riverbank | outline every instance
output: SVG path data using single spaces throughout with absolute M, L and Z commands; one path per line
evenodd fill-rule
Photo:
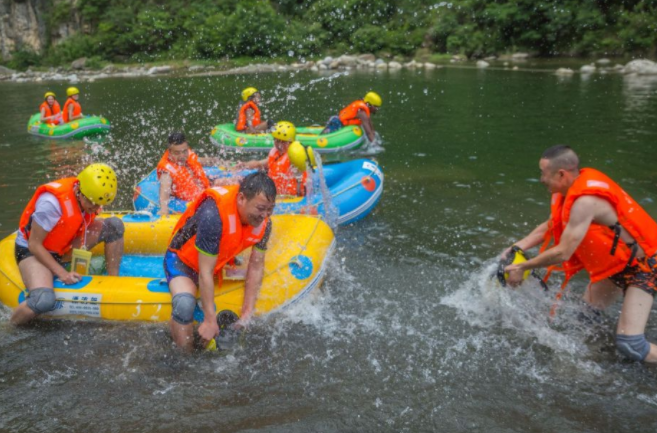
M 178 76 L 206 76 L 300 71 L 307 70 L 316 72 L 333 70 L 338 71 L 360 70 L 379 71 L 395 71 L 403 69 L 418 69 L 431 70 L 446 67 L 475 68 L 483 69 L 490 68 L 516 70 L 537 70 L 533 59 L 523 52 L 510 55 L 476 60 L 470 60 L 462 56 L 453 56 L 438 62 L 425 62 L 414 60 L 403 62 L 394 60 L 387 61 L 372 54 L 344 55 L 337 57 L 327 57 L 321 60 L 297 62 L 288 64 L 264 63 L 255 63 L 242 66 L 235 66 L 221 62 L 211 63 L 180 62 L 167 64 L 160 63 L 136 65 L 121 65 L 109 64 L 100 69 L 86 68 L 86 59 L 79 59 L 73 62 L 70 68 L 29 69 L 23 73 L 0 66 L 0 81 L 9 81 L 18 83 L 33 82 L 64 81 L 73 84 L 112 78 L 156 77 L 173 75 Z M 601 58 L 577 67 L 558 66 L 558 60 L 538 68 L 542 71 L 564 76 L 578 74 L 622 74 L 657 75 L 657 63 L 646 59 L 634 59 L 624 65 L 605 58 Z M 572 58 L 563 62 L 572 64 Z

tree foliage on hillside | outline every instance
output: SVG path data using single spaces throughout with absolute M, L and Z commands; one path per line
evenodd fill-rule
M 456 0 L 449 2 L 418 0 L 197 0 L 73 0 L 52 5 L 48 18 L 50 28 L 54 29 L 75 17 L 81 21 L 83 31 L 50 48 L 40 59 L 45 64 L 66 63 L 79 57 L 92 56 L 111 61 L 141 61 L 165 59 L 220 59 L 240 57 L 262 57 L 266 58 L 319 56 L 329 53 L 374 53 L 410 56 L 422 48 L 424 52 L 459 54 L 478 57 L 516 51 L 530 51 L 542 56 L 643 54 L 654 55 L 657 45 L 657 0 Z M 35 64 L 35 59 L 22 53 L 17 57 Z

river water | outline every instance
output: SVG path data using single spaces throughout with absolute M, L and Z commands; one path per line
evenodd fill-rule
M 380 93 L 385 103 L 374 119 L 386 150 L 376 156 L 386 177 L 384 196 L 375 212 L 357 224 L 337 229 L 337 247 L 322 291 L 289 310 L 255 321 L 242 347 L 222 357 L 207 353 L 185 356 L 174 351 L 165 325 L 50 320 L 17 330 L 8 324 L 9 310 L 0 310 L 0 431 L 184 432 L 188 431 L 345 432 L 351 431 L 530 432 L 645 432 L 657 430 L 657 369 L 624 361 L 615 352 L 613 336 L 620 303 L 609 309 L 600 322 L 581 321 L 584 278 L 575 278 L 554 322 L 547 319 L 559 279 L 554 277 L 547 295 L 532 281 L 515 291 L 503 290 L 488 279 L 498 253 L 549 216 L 549 195 L 539 182 L 538 159 L 545 147 L 568 143 L 579 153 L 584 165 L 604 170 L 657 217 L 657 79 L 605 75 L 558 77 L 547 72 L 445 68 L 432 71 L 364 72 L 318 75 L 311 72 L 183 78 L 111 79 L 81 85 L 83 113 L 104 115 L 113 123 L 112 136 L 101 142 L 52 142 L 29 137 L 24 126 L 47 89 L 63 95 L 67 84 L 0 84 L 0 236 L 15 231 L 19 216 L 35 187 L 47 180 L 73 174 L 93 160 L 113 163 L 120 177 L 120 197 L 112 209 L 130 208 L 133 185 L 157 164 L 170 131 L 183 129 L 201 154 L 216 154 L 207 136 L 214 125 L 232 119 L 240 90 L 252 84 L 263 90 L 266 116 L 301 124 L 322 123 L 340 107 L 371 89 Z M 657 340 L 657 321 L 654 316 L 647 329 L 648 339 Z

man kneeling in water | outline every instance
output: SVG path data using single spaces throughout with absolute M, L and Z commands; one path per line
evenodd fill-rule
M 193 326 L 196 295 L 199 291 L 204 317 L 198 329 L 202 344 L 206 345 L 219 334 L 214 298 L 215 278 L 221 287 L 221 273 L 224 266 L 242 251 L 253 245 L 248 265 L 245 284 L 244 297 L 239 320 L 235 326 L 246 327 L 255 311 L 255 305 L 264 274 L 265 253 L 272 226 L 270 218 L 275 205 L 276 189 L 272 180 L 264 172 L 256 172 L 245 177 L 239 185 L 208 188 L 187 208 L 174 228 L 172 237 L 164 259 L 164 267 L 172 298 L 172 315 L 170 323 L 172 337 L 178 347 L 188 351 L 193 349 Z

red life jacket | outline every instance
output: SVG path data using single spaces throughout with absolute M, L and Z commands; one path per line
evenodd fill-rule
M 201 194 L 203 190 L 209 187 L 209 181 L 197 156 L 193 151 L 190 151 L 186 162 L 186 166 L 181 166 L 169 160 L 169 152 L 167 149 L 157 166 L 157 177 L 159 178 L 163 172 L 168 172 L 172 179 L 172 195 L 182 200 L 189 201 L 193 200 Z
M 221 275 L 221 270 L 224 265 L 245 249 L 260 242 L 264 236 L 268 220 L 267 217 L 259 227 L 253 227 L 249 225 L 242 225 L 237 209 L 237 196 L 239 192 L 239 184 L 225 187 L 215 187 L 206 189 L 185 211 L 174 228 L 170 242 L 176 234 L 185 224 L 188 219 L 193 216 L 204 199 L 209 197 L 216 202 L 222 222 L 222 231 L 218 258 L 214 271 L 214 275 Z M 195 246 L 196 234 L 176 250 L 169 249 L 177 254 L 181 261 L 199 273 L 198 251 Z
M 246 130 L 247 124 L 246 110 L 251 108 L 254 112 L 251 122 L 251 127 L 257 127 L 261 122 L 261 113 L 257 105 L 252 101 L 247 101 L 240 107 L 236 124 L 236 130 L 240 132 Z
M 60 105 L 56 100 L 51 107 L 45 100 L 40 107 L 40 111 L 45 110 L 45 117 L 50 117 L 61 113 L 61 109 Z M 58 124 L 58 121 L 54 119 L 45 120 L 45 123 L 54 125 Z
M 276 186 L 277 194 L 282 195 L 303 195 L 303 188 L 299 188 L 298 182 L 292 171 L 291 165 L 287 151 L 282 156 L 275 147 L 270 152 L 268 158 L 268 175 L 274 182 Z M 304 172 L 301 183 L 305 185 L 306 173 Z
M 69 97 L 65 103 L 62 114 L 63 119 L 66 123 L 70 122 L 68 111 L 68 109 L 69 105 L 73 105 L 73 116 L 77 116 L 81 114 L 82 113 L 80 104 L 71 97 Z
M 62 255 L 69 251 L 72 247 L 72 241 L 78 236 L 83 234 L 85 227 L 91 224 L 95 218 L 95 214 L 83 216 L 80 206 L 74 191 L 74 187 L 78 184 L 77 178 L 63 178 L 38 187 L 35 193 L 23 212 L 19 224 L 19 229 L 27 240 L 31 234 L 27 227 L 31 221 L 31 217 L 35 210 L 37 200 L 42 193 L 47 192 L 53 194 L 57 199 L 61 208 L 62 214 L 61 218 L 45 238 L 43 244 L 45 248 L 49 251 Z
M 360 119 L 357 116 L 358 111 L 361 110 L 365 111 L 366 115 L 370 118 L 370 110 L 367 104 L 362 100 L 358 100 L 353 102 L 339 112 L 339 118 L 344 126 L 351 125 L 361 125 L 362 123 Z
M 657 252 L 657 223 L 646 213 L 644 209 L 610 178 L 595 169 L 584 168 L 567 193 L 565 197 L 557 193 L 552 196 L 550 228 L 546 234 L 542 251 L 553 236 L 555 245 L 559 243 L 562 234 L 568 222 L 573 204 L 580 196 L 591 195 L 602 198 L 610 203 L 618 215 L 618 222 L 636 241 L 648 258 Z M 562 264 L 566 275 L 566 280 L 582 269 L 586 269 L 593 283 L 609 277 L 623 270 L 628 265 L 637 265 L 632 247 L 618 239 L 614 228 L 592 223 L 587 233 L 571 258 Z

